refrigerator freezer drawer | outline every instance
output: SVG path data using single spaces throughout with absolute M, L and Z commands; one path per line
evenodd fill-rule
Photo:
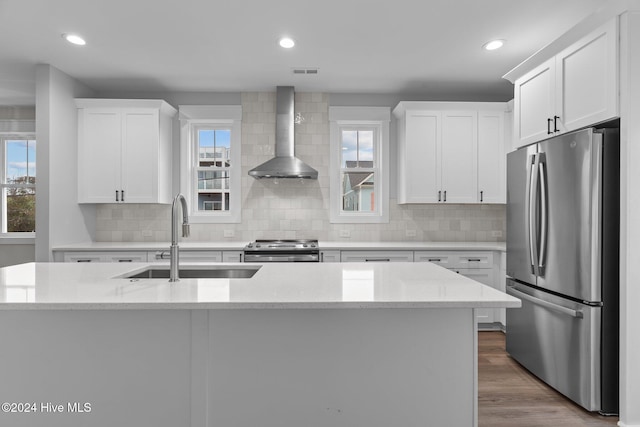
M 601 325 L 601 308 L 588 306 L 553 295 L 507 279 L 507 294 L 522 299 L 522 308 L 514 310 L 507 310 L 507 320 L 506 349 L 511 356 L 535 375 L 554 388 L 589 411 L 601 411 L 600 329 Z

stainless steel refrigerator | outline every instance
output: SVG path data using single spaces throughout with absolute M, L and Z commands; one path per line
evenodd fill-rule
M 522 300 L 522 309 L 507 310 L 506 351 L 522 365 L 549 385 L 588 410 L 609 414 L 618 414 L 619 289 L 619 130 L 591 128 L 549 139 L 520 149 L 507 155 L 507 293 Z

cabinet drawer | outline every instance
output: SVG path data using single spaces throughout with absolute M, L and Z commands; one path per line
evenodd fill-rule
M 132 252 L 130 253 L 120 253 L 106 254 L 104 257 L 105 262 L 147 262 L 147 252 Z
M 242 258 L 243 252 L 241 251 L 223 251 L 222 254 L 222 261 L 226 263 L 238 262 L 242 262 Z
M 140 251 L 124 252 L 105 252 L 83 251 L 77 252 L 65 252 L 63 256 L 63 261 L 66 262 L 147 262 L 147 252 Z
M 63 262 L 104 262 L 104 258 L 100 253 L 90 252 L 65 252 L 63 256 Z
M 415 251 L 414 258 L 416 262 L 431 262 L 442 266 L 446 268 L 454 269 L 459 268 L 484 269 L 493 269 L 493 252 L 489 251 L 468 252 L 452 251 Z
M 413 262 L 413 251 L 341 251 L 341 261 L 344 262 Z
M 448 252 L 415 251 L 414 258 L 415 262 L 431 262 L 438 265 L 442 266 L 446 268 L 455 268 L 457 265 L 457 254 Z
M 218 263 L 222 262 L 222 251 L 200 251 L 186 250 L 182 249 L 179 253 L 179 257 L 180 263 L 191 262 L 199 262 Z M 169 263 L 170 257 L 170 251 L 168 248 L 165 250 L 157 251 L 149 253 L 149 261 L 156 262 L 162 262 Z M 228 261 L 232 263 L 236 261 Z
M 188 251 L 182 250 L 180 253 L 180 258 L 181 262 L 215 262 L 217 263 L 222 262 L 222 251 Z
M 472 279 L 489 286 L 495 288 L 493 270 L 489 269 L 467 268 L 457 268 L 452 270 L 464 276 Z
M 330 250 L 326 251 L 321 251 L 320 254 L 320 261 L 323 262 L 340 262 L 341 260 L 341 256 L 340 251 L 336 250 Z
M 493 268 L 493 252 L 477 252 L 469 253 L 465 252 L 465 253 L 458 255 L 457 266 L 459 268 L 469 268 L 473 269 L 484 268 Z

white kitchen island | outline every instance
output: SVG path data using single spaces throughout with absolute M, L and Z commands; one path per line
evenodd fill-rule
M 37 263 L 0 268 L 0 401 L 10 403 L 0 414 L 1 426 L 139 426 L 276 427 L 476 426 L 477 413 L 477 345 L 474 309 L 521 306 L 519 300 L 431 263 L 403 263 L 217 264 L 211 268 L 260 268 L 253 277 L 244 279 L 184 279 L 171 285 L 166 279 L 136 279 L 117 278 L 128 272 L 145 269 L 145 264 L 79 264 Z

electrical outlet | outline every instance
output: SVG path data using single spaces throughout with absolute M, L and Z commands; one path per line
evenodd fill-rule
M 339 236 L 345 238 L 350 238 L 350 230 L 344 230 L 344 229 L 339 231 Z
M 417 234 L 416 230 L 406 230 L 406 237 L 416 237 L 417 235 Z
M 503 234 L 502 231 L 494 230 L 491 233 L 492 237 L 502 237 Z
M 225 229 L 223 234 L 225 238 L 235 237 L 235 233 L 233 229 Z
M 150 230 L 142 230 L 141 233 L 142 236 L 145 237 L 151 237 L 153 234 L 154 233 Z

